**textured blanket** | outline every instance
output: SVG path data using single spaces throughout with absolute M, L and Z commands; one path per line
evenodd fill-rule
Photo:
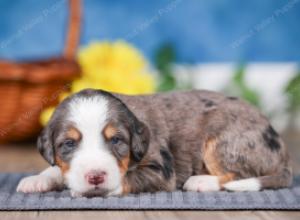
M 0 174 L 0 210 L 66 210 L 97 209 L 101 210 L 126 209 L 131 209 L 136 210 L 141 209 L 145 210 L 150 209 L 175 209 L 198 210 L 247 210 L 256 209 L 300 210 L 300 176 L 295 178 L 293 187 L 288 189 L 272 190 L 266 190 L 259 192 L 210 192 L 204 193 L 186 192 L 178 191 L 170 193 L 164 192 L 152 193 L 144 193 L 137 195 L 130 195 L 123 197 L 115 197 L 103 198 L 99 197 L 93 198 L 71 198 L 68 190 L 60 192 L 38 193 L 30 194 L 16 193 L 15 189 L 20 179 L 29 174 Z

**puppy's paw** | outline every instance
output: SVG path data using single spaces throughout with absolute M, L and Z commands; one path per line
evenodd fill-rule
M 50 177 L 43 175 L 33 175 L 35 176 L 31 176 L 23 178 L 18 185 L 16 191 L 17 189 L 17 192 L 29 193 L 40 192 L 45 192 L 50 191 L 56 189 L 56 182 Z
M 72 197 L 77 198 L 83 197 L 83 194 L 79 192 L 72 190 L 70 190 L 70 193 Z
M 128 193 L 124 193 L 122 187 L 123 186 L 120 186 L 118 187 L 114 190 L 108 193 L 107 196 L 114 196 L 125 195 Z
M 201 192 L 212 191 L 219 191 L 220 189 L 219 180 L 217 176 L 205 175 L 200 175 L 198 176 L 191 176 L 185 183 L 183 187 L 184 190 L 191 191 Z

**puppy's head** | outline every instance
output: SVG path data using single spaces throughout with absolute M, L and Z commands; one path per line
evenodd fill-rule
M 45 159 L 52 165 L 56 165 L 60 167 L 64 175 L 68 187 L 75 193 L 81 195 L 112 195 L 122 193 L 123 189 L 122 185 L 124 176 L 128 169 L 129 164 L 139 162 L 147 151 L 149 142 L 149 129 L 140 121 L 134 115 L 123 102 L 108 92 L 88 89 L 90 90 L 84 90 L 64 100 L 57 108 L 49 122 L 42 132 L 38 140 L 38 149 Z

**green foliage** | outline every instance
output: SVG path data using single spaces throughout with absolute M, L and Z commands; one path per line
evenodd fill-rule
M 289 106 L 288 106 L 290 111 L 296 111 L 300 110 L 300 71 L 295 75 L 288 84 L 285 89 L 285 93 L 287 94 L 289 101 Z
M 252 104 L 258 106 L 260 106 L 260 101 L 259 94 L 254 90 L 247 85 L 245 78 L 245 70 L 244 65 L 240 65 L 237 69 L 232 80 L 232 81 L 229 86 L 226 90 L 227 93 L 230 93 L 230 95 L 238 96 L 246 100 Z
M 175 52 L 173 46 L 170 44 L 166 44 L 161 47 L 160 47 L 156 53 L 155 59 L 155 63 L 157 68 L 158 69 L 162 71 L 168 71 L 169 67 L 170 64 L 175 61 L 176 57 L 175 56 Z
M 158 49 L 158 50 L 155 57 L 155 65 L 160 74 L 160 82 L 158 86 L 158 91 L 167 91 L 172 90 L 176 88 L 176 80 L 172 73 L 171 66 L 171 65 L 175 60 L 175 53 L 174 49 L 171 44 L 167 44 Z
M 174 64 L 176 59 L 176 54 L 174 49 L 172 45 L 170 44 L 166 44 L 159 48 L 155 56 L 155 64 L 156 68 L 159 72 L 159 84 L 157 90 L 161 92 L 164 91 L 168 91 L 176 89 L 190 89 L 192 88 L 190 80 L 188 80 L 185 82 L 177 82 L 173 72 L 172 71 L 172 64 Z

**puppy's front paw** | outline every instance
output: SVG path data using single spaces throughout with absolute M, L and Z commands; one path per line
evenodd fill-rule
M 17 192 L 29 193 L 40 192 L 45 192 L 50 191 L 56 188 L 56 184 L 54 180 L 50 177 L 42 175 L 33 175 L 35 176 L 31 176 L 23 178 L 20 182 L 17 187 Z
M 107 194 L 109 195 L 106 196 L 118 196 L 123 194 L 124 195 L 128 194 L 128 192 L 123 192 L 123 190 L 121 186 L 118 187 L 114 190 Z
M 77 198 L 83 197 L 83 194 L 79 192 L 72 190 L 70 190 L 70 193 L 72 197 Z
M 220 189 L 219 180 L 217 176 L 204 175 L 200 175 L 198 176 L 191 176 L 185 183 L 183 187 L 184 190 L 191 191 L 201 192 L 210 191 L 219 191 Z

